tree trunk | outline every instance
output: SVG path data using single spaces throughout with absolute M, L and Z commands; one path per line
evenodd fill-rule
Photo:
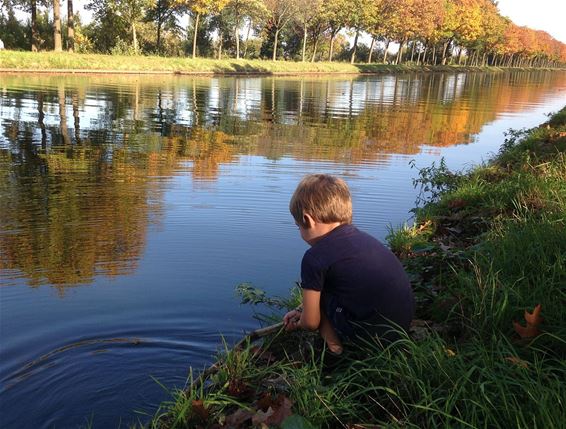
M 236 59 L 240 59 L 240 49 L 239 30 L 239 24 L 237 23 L 235 27 L 235 31 L 236 49 Z
M 391 40 L 387 39 L 384 50 L 383 61 L 381 62 L 386 63 L 387 57 L 387 53 L 390 42 L 390 41 Z
M 303 28 L 303 38 L 302 57 L 302 62 L 305 62 L 306 49 L 307 35 L 307 27 L 306 22 Z
M 368 57 L 367 63 L 370 64 L 371 64 L 372 60 L 372 56 L 375 42 L 375 36 L 372 37 L 372 38 L 370 47 Z
M 132 31 L 133 43 L 134 51 L 137 56 L 138 53 L 138 49 L 137 34 L 135 24 L 133 21 L 131 25 Z
M 359 35 L 359 29 L 356 29 L 356 32 L 352 49 L 350 63 L 353 64 L 354 64 L 355 60 L 357 45 L 357 43 Z
M 246 39 L 245 44 L 243 56 L 245 59 L 247 55 L 248 44 L 250 33 L 250 31 L 252 26 L 252 22 L 250 19 L 249 25 L 247 31 Z
M 31 10 L 31 48 L 32 52 L 38 52 L 38 41 L 37 16 L 37 4 L 36 0 L 31 0 L 31 6 L 30 4 Z
M 73 0 L 67 0 L 67 28 L 68 44 L 67 48 L 69 52 L 74 52 L 74 43 L 75 45 L 74 36 L 74 17 L 73 4 Z
M 459 50 L 457 62 L 458 65 L 461 65 L 461 60 L 463 52 L 463 47 L 460 47 Z
M 416 65 L 419 65 L 420 64 L 422 52 L 419 50 L 417 57 Z
M 275 33 L 275 37 L 274 42 L 272 60 L 275 61 L 276 59 L 277 53 L 277 49 L 279 30 L 280 32 L 279 28 L 277 28 Z
M 162 22 L 160 18 L 157 23 L 157 33 L 156 48 L 158 53 L 162 52 L 161 51 L 161 38 Z
M 396 60 L 395 64 L 399 64 L 402 56 L 403 48 L 406 42 L 406 41 L 404 38 L 400 44 L 399 49 L 399 50 L 397 54 Z
M 446 64 L 446 55 L 448 47 L 451 41 L 451 40 L 447 41 L 446 41 L 443 46 L 442 59 L 441 64 L 444 65 Z
M 415 50 L 416 41 L 413 41 L 412 46 L 410 60 L 411 64 L 413 61 Z M 420 50 L 419 52 L 419 57 L 420 55 Z
M 60 12 L 60 0 L 53 0 L 53 12 L 54 20 L 53 24 L 54 36 L 54 50 L 57 52 L 61 52 L 62 50 L 61 27 Z
M 331 62 L 332 62 L 333 52 L 333 48 L 334 40 L 336 33 L 332 32 L 331 33 L 330 42 L 329 53 L 329 57 L 328 61 Z
M 194 28 L 193 43 L 192 57 L 193 59 L 196 58 L 196 54 L 197 38 L 198 28 L 200 17 L 200 13 L 197 13 L 196 16 L 194 24 Z
M 315 38 L 315 41 L 313 49 L 313 53 L 311 59 L 311 63 L 314 63 L 315 61 L 317 51 L 318 43 L 318 38 L 319 37 Z
M 436 44 L 433 45 L 432 60 L 432 65 L 436 65 Z M 426 59 L 425 60 L 426 62 Z
M 221 60 L 222 56 L 223 42 L 223 38 L 221 34 L 220 33 L 219 40 L 218 58 L 218 60 Z

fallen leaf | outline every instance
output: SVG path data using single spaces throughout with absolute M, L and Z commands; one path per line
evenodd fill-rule
M 253 395 L 254 392 L 250 386 L 240 379 L 231 379 L 228 384 L 227 393 L 234 397 L 241 398 L 248 398 Z
M 508 361 L 522 368 L 528 368 L 528 362 L 521 359 L 517 357 L 513 356 L 509 356 L 509 357 L 504 358 Z
M 279 426 L 285 419 L 293 414 L 292 409 L 293 402 L 286 396 L 280 393 L 273 401 L 272 405 L 265 411 L 258 410 L 251 420 L 254 425 L 260 425 L 264 424 L 268 426 L 272 425 Z
M 269 418 L 273 415 L 274 411 L 272 407 L 269 407 L 266 411 L 258 410 L 252 418 L 252 424 L 255 426 L 262 424 L 266 424 Z
M 276 407 L 273 414 L 269 420 L 269 424 L 280 425 L 285 419 L 293 414 L 292 409 L 293 402 L 287 397 L 283 395 L 278 395 Z
M 225 422 L 225 426 L 229 428 L 238 428 L 253 417 L 255 413 L 249 410 L 243 409 L 238 409 L 233 413 L 226 416 Z
M 452 357 L 456 356 L 456 354 L 453 350 L 449 348 L 445 348 L 445 351 L 448 357 Z
M 193 400 L 192 403 L 192 410 L 193 414 L 200 418 L 201 420 L 205 421 L 209 418 L 209 413 L 207 409 L 205 408 L 204 403 L 202 400 Z
M 524 317 L 526 322 L 526 326 L 523 326 L 519 323 L 515 321 L 513 323 L 514 329 L 517 334 L 522 338 L 533 338 L 541 334 L 541 330 L 537 327 L 542 323 L 543 319 L 540 315 L 541 311 L 541 305 L 539 304 L 534 307 L 532 314 L 525 310 Z
M 540 335 L 541 331 L 535 326 L 528 326 L 524 327 L 517 322 L 514 321 L 513 324 L 515 332 L 522 338 L 533 338 L 539 335 Z
M 265 393 L 262 393 L 256 404 L 258 409 L 263 411 L 267 411 L 268 408 L 272 406 L 273 402 L 273 400 L 271 394 L 267 392 L 263 392 Z
M 531 312 L 530 314 L 527 310 L 525 310 L 524 317 L 528 325 L 537 326 L 541 324 L 542 323 L 544 319 L 540 316 L 541 309 L 541 305 L 539 304 L 534 307 L 532 314 Z

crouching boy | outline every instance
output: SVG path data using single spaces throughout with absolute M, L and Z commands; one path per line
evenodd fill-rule
M 290 211 L 299 229 L 302 238 L 311 246 L 304 254 L 301 265 L 301 282 L 303 298 L 302 308 L 288 312 L 284 317 L 285 328 L 289 331 L 297 329 L 318 330 L 331 353 L 342 354 L 344 340 L 354 340 L 369 334 L 387 340 L 395 336 L 392 328 L 407 330 L 414 314 L 414 300 L 409 280 L 401 264 L 394 254 L 376 239 L 352 226 L 352 207 L 351 196 L 347 185 L 343 180 L 329 175 L 316 174 L 307 176 L 300 182 L 290 201 Z

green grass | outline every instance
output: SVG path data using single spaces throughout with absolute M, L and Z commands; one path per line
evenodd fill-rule
M 271 336 L 262 347 L 277 358 L 267 362 L 248 347 L 240 351 L 226 350 L 219 360 L 221 369 L 204 388 L 176 391 L 150 422 L 150 427 L 220 427 L 239 409 L 258 416 L 262 395 L 283 395 L 291 401 L 296 425 L 283 421 L 281 427 L 330 428 L 361 424 L 409 428 L 538 428 L 564 427 L 566 420 L 566 311 L 566 110 L 566 106 L 542 126 L 528 131 L 511 133 L 495 159 L 466 173 L 449 173 L 443 163 L 423 170 L 415 184 L 423 190 L 416 213 L 415 225 L 390 231 L 389 241 L 393 250 L 399 253 L 411 278 L 418 300 L 418 317 L 440 321 L 446 329 L 434 331 L 424 339 L 416 340 L 407 336 L 386 348 L 373 341 L 349 350 L 345 363 L 328 376 L 322 371 L 321 356 L 325 352 L 305 333 Z M 541 334 L 532 338 L 520 338 L 513 328 L 513 320 L 525 324 L 524 311 L 533 309 L 538 303 L 542 306 Z M 280 299 L 272 301 L 248 285 L 242 296 L 251 303 L 285 303 Z M 199 417 L 193 402 L 196 398 L 204 400 L 208 414 L 205 419 Z M 236 381 L 248 387 L 247 396 L 233 390 Z M 249 427 L 249 421 L 236 427 Z
M 438 66 L 395 65 L 377 64 L 351 64 L 339 62 L 307 62 L 229 59 L 220 60 L 204 58 L 169 57 L 149 56 L 124 56 L 114 55 L 42 52 L 0 51 L 0 69 L 14 70 L 45 71 L 65 70 L 70 71 L 88 71 L 143 72 L 228 74 L 244 73 L 255 74 L 334 74 L 383 73 L 421 71 L 499 71 L 503 69 L 492 67 Z

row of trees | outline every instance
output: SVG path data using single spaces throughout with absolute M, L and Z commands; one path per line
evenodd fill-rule
M 109 52 L 117 46 L 127 46 L 135 53 L 184 54 L 221 57 L 225 54 L 238 58 L 249 57 L 299 59 L 303 61 L 346 59 L 352 62 L 363 60 L 371 62 L 377 59 L 381 61 L 445 64 L 449 61 L 473 65 L 538 66 L 555 66 L 566 63 L 566 45 L 552 38 L 548 33 L 518 26 L 500 14 L 495 0 L 123 0 L 91 0 L 86 7 L 93 12 L 93 23 L 80 28 L 82 50 Z M 14 7 L 30 12 L 29 29 L 31 50 L 38 50 L 37 8 L 53 10 L 53 50 L 62 50 L 60 7 L 61 0 L 0 0 L 2 7 L 2 22 L 7 23 Z M 75 49 L 75 19 L 72 0 L 67 0 L 67 50 Z M 180 18 L 187 15 L 190 19 L 186 30 L 179 26 Z M 389 53 L 392 42 L 400 46 L 395 56 Z M 363 34 L 370 42 L 369 46 L 358 43 Z M 344 33 L 351 35 L 348 44 Z

